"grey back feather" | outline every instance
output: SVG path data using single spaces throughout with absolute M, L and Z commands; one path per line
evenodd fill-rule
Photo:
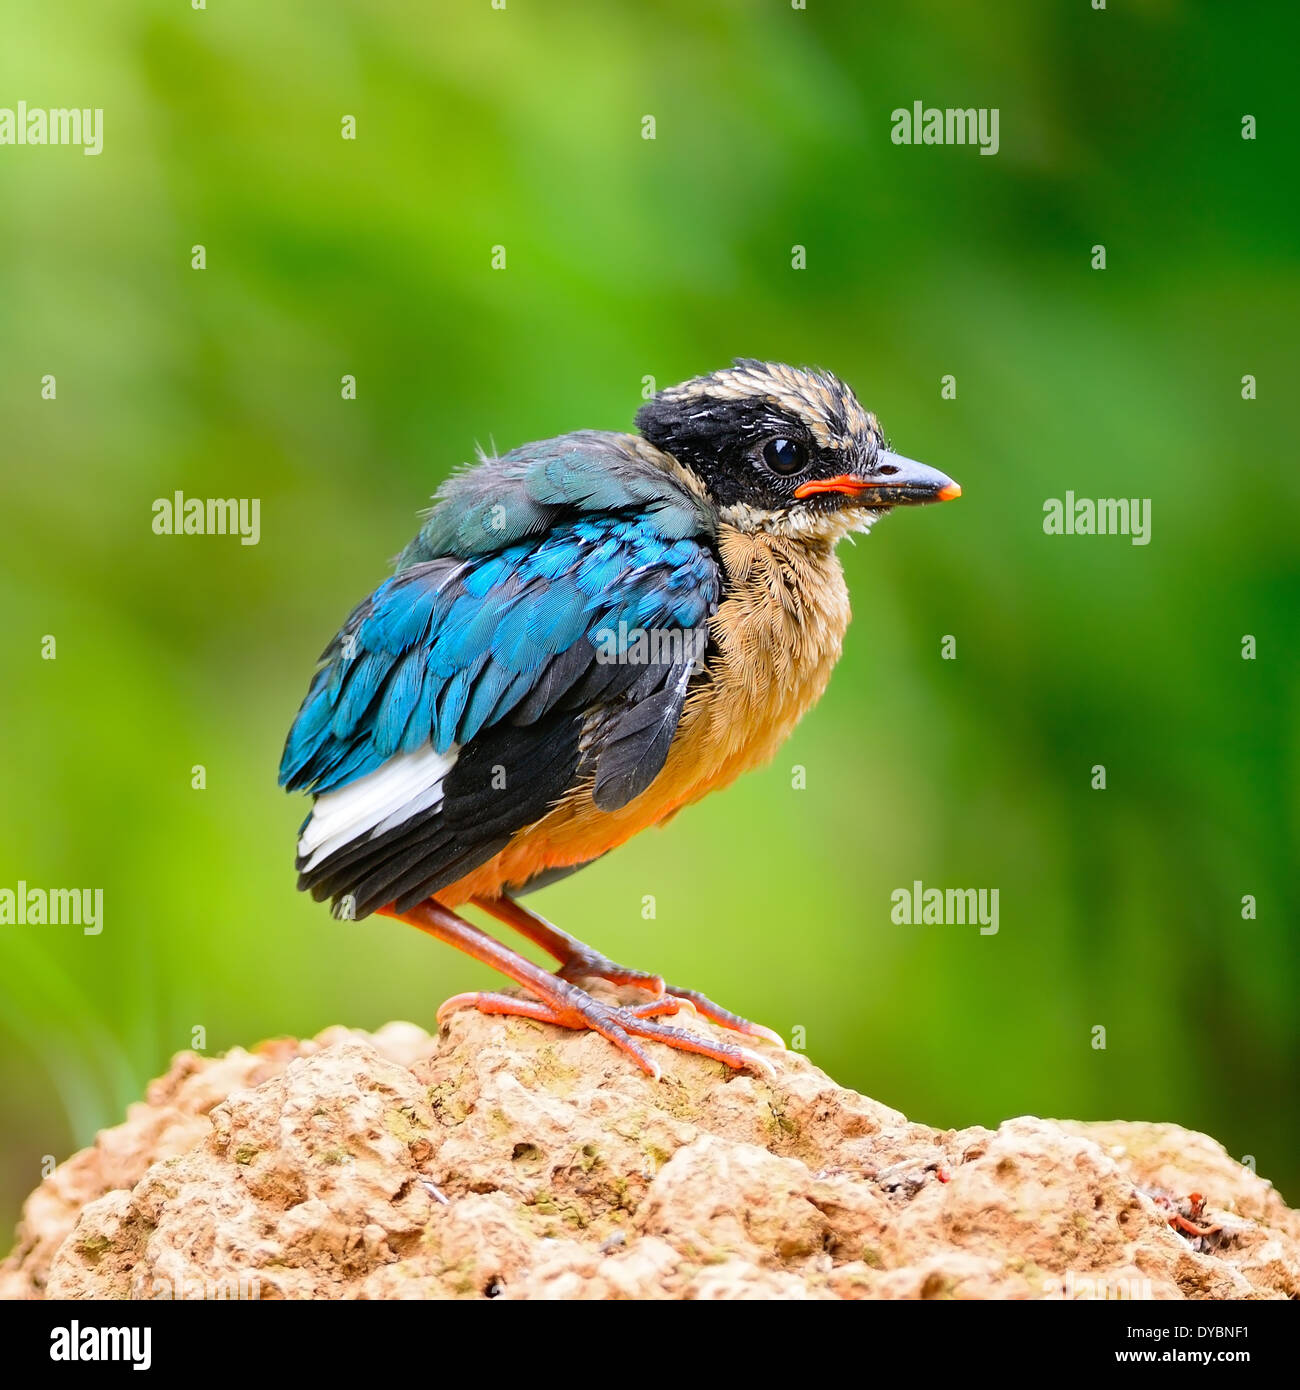
M 498 458 L 489 458 L 452 476 L 436 493 L 434 506 L 420 532 L 401 555 L 398 570 L 444 555 L 465 556 L 488 553 L 541 534 L 567 517 L 588 513 L 634 512 L 651 519 L 657 531 L 669 540 L 715 534 L 716 519 L 710 505 L 681 482 L 657 452 L 637 436 L 599 431 L 581 431 L 519 447 Z

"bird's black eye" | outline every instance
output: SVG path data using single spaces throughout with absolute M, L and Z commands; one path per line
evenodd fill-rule
M 775 438 L 765 444 L 762 451 L 763 461 L 770 470 L 778 475 L 787 476 L 797 473 L 805 467 L 807 462 L 807 451 L 801 443 L 785 438 Z

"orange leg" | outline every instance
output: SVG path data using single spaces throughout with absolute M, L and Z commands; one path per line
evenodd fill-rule
M 455 996 L 439 1008 L 439 1022 L 451 1008 L 470 1006 L 487 1013 L 513 1014 L 577 1030 L 594 1030 L 612 1042 L 652 1077 L 659 1079 L 660 1069 L 634 1038 L 652 1039 L 679 1050 L 707 1056 L 732 1067 L 771 1073 L 771 1066 L 757 1054 L 743 1047 L 717 1043 L 655 1020 L 657 1016 L 689 1007 L 689 1001 L 661 998 L 633 1008 L 608 1005 L 591 997 L 571 982 L 540 968 L 430 898 L 402 914 L 383 907 L 379 913 L 407 923 L 458 949 L 507 976 L 536 997 L 532 1000 L 496 993 L 472 993 Z
M 474 898 L 475 904 L 541 947 L 559 962 L 559 968 L 555 973 L 563 979 L 599 978 L 613 984 L 644 989 L 657 996 L 665 994 L 666 986 L 661 976 L 627 968 L 610 961 L 576 938 L 506 896 L 496 899 Z
M 555 975 L 563 979 L 600 978 L 617 985 L 628 985 L 645 989 L 656 995 L 666 995 L 690 1004 L 701 1015 L 717 1025 L 773 1043 L 784 1050 L 784 1042 L 776 1032 L 724 1009 L 699 992 L 664 984 L 662 977 L 615 964 L 575 938 L 511 899 L 505 896 L 495 899 L 475 898 L 475 904 L 502 922 L 512 927 L 544 949 L 561 964 Z

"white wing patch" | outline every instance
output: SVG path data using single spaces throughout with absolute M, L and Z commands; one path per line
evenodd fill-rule
M 435 807 L 442 799 L 442 783 L 458 759 L 459 746 L 454 744 L 444 753 L 437 753 L 430 743 L 412 753 L 395 756 L 373 772 L 337 790 L 319 795 L 298 840 L 298 853 L 305 872 L 315 868 L 328 857 L 354 841 L 374 837 L 397 826 L 419 812 Z

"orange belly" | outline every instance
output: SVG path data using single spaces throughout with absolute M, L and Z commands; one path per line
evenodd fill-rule
M 822 694 L 838 657 L 849 618 L 848 596 L 841 568 L 829 545 L 722 528 L 719 544 L 727 577 L 727 596 L 712 621 L 713 650 L 709 658 L 710 679 L 690 696 L 663 770 L 649 788 L 616 812 L 599 811 L 591 801 L 589 781 L 574 788 L 542 818 L 521 832 L 498 855 L 436 896 L 451 908 L 476 897 L 497 898 L 545 871 L 589 862 L 745 772 L 770 760 L 801 717 Z

